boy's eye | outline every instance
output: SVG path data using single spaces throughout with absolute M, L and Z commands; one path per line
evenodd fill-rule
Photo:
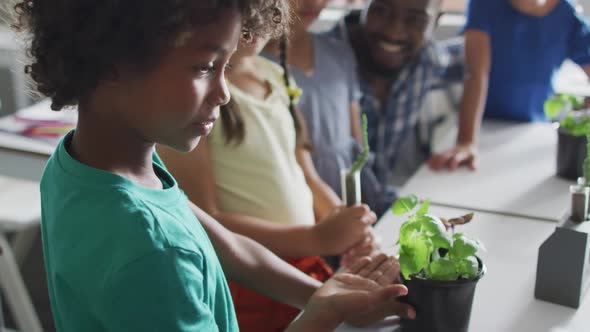
M 214 65 L 213 63 L 209 63 L 205 65 L 199 65 L 193 66 L 193 69 L 196 74 L 201 75 L 207 75 L 214 71 Z

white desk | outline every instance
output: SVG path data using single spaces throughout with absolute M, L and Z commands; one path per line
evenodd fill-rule
M 551 221 L 556 221 L 569 206 L 569 186 L 572 182 L 555 177 L 557 136 L 554 126 L 544 123 L 520 124 L 516 123 L 484 121 L 480 135 L 479 152 L 479 167 L 475 172 L 462 167 L 454 172 L 445 171 L 435 172 L 423 165 L 401 190 L 402 194 L 415 194 L 422 198 L 429 198 L 435 204 Z M 447 141 L 437 142 L 437 150 L 452 146 L 455 133 L 449 133 Z
M 487 273 L 477 284 L 469 331 L 483 332 L 590 332 L 590 295 L 586 294 L 578 310 L 534 299 L 534 289 L 538 248 L 543 241 L 553 232 L 555 225 L 551 223 L 485 213 L 476 213 L 473 221 L 469 224 L 462 226 L 457 230 L 480 239 L 485 245 L 488 251 L 480 254 L 487 267 Z M 388 212 L 376 227 L 379 234 L 383 239 L 385 247 L 391 247 L 395 243 L 403 219 Z M 431 206 L 431 213 L 445 217 L 453 217 L 468 212 L 465 210 L 443 207 Z M 393 325 L 362 329 L 357 329 L 345 326 L 339 328 L 338 332 L 362 331 L 367 332 L 389 332 L 395 329 Z
M 8 133 L 0 131 L 0 175 L 25 179 L 35 181 L 39 181 L 48 158 L 54 151 L 56 145 L 42 141 L 18 135 Z M 20 111 L 28 116 L 33 116 L 37 115 L 41 118 L 52 118 L 56 119 L 69 118 L 75 118 L 76 114 L 74 110 L 65 110 L 58 113 L 51 111 L 49 101 L 46 100 Z

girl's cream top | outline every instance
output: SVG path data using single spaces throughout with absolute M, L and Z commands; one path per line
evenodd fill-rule
M 305 180 L 303 172 L 296 160 L 295 150 L 296 146 L 296 137 L 293 119 L 289 112 L 287 91 L 282 79 L 283 71 L 279 66 L 258 56 L 257 66 L 269 84 L 272 90 L 271 94 L 264 100 L 257 99 L 247 94 L 228 82 L 229 89 L 233 100 L 237 105 L 245 125 L 245 140 L 237 145 L 233 141 L 228 145 L 225 141 L 224 130 L 220 120 L 216 122 L 208 141 L 217 192 L 218 203 L 221 211 L 239 213 L 268 220 L 277 223 L 311 225 L 315 223 L 312 193 Z

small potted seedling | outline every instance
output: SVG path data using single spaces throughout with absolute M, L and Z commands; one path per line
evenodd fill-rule
M 402 299 L 416 309 L 416 320 L 401 320 L 402 332 L 459 332 L 468 331 L 472 305 L 476 284 L 485 273 L 485 266 L 477 254 L 478 250 L 483 248 L 481 242 L 469 238 L 462 233 L 454 233 L 454 225 L 468 223 L 472 219 L 473 214 L 446 220 L 428 213 L 429 203 L 427 199 L 418 209 L 418 198 L 412 195 L 398 199 L 392 206 L 392 212 L 397 215 L 409 214 L 407 220 L 402 224 L 399 234 L 399 260 L 403 282 L 408 287 L 408 295 Z
M 368 144 L 367 123 L 367 119 L 366 114 L 362 114 L 362 129 L 363 149 L 349 169 L 345 169 L 341 170 L 341 186 L 342 200 L 346 206 L 352 206 L 361 203 L 361 182 L 360 177 L 361 171 L 368 158 L 370 149 Z
M 546 101 L 544 105 L 545 114 L 551 119 L 559 119 L 558 136 L 557 165 L 557 175 L 565 179 L 574 180 L 583 176 L 583 173 L 589 173 L 584 170 L 587 166 L 585 160 L 588 154 L 587 137 L 590 132 L 590 110 L 584 108 L 583 101 L 575 96 L 563 94 L 559 94 Z

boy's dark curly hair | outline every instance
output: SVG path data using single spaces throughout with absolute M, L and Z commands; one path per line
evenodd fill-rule
M 287 30 L 289 22 L 288 0 L 70 0 L 18 0 L 14 7 L 14 22 L 12 26 L 23 38 L 26 43 L 26 51 L 30 62 L 24 69 L 31 76 L 33 90 L 52 99 L 51 109 L 59 110 L 66 106 L 76 105 L 93 91 L 101 80 L 113 72 L 115 64 L 131 65 L 140 70 L 148 68 L 157 61 L 162 52 L 193 26 L 223 19 L 215 11 L 221 8 L 237 8 L 242 15 L 244 37 L 255 35 L 279 36 Z

